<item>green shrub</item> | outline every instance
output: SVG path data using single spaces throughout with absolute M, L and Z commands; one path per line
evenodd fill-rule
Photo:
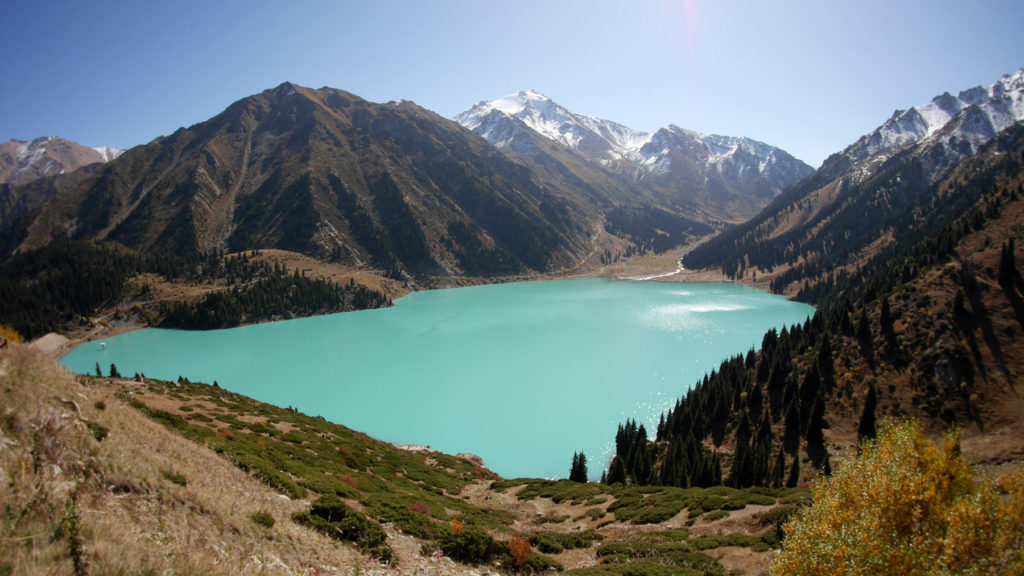
M 259 511 L 252 514 L 251 517 L 252 521 L 257 524 L 263 526 L 267 528 L 273 528 L 275 521 L 274 517 L 268 513 L 264 511 Z
M 689 543 L 692 547 L 698 550 L 705 550 L 728 546 L 733 547 L 752 547 L 764 543 L 760 537 L 734 533 L 720 536 L 708 536 L 691 539 Z
M 182 486 L 187 486 L 187 479 L 183 475 L 167 470 L 161 470 L 163 477 L 167 480 L 175 484 Z
M 437 544 L 446 556 L 456 561 L 474 564 L 484 564 L 502 555 L 507 554 L 507 546 L 495 540 L 481 528 L 474 526 L 466 526 L 457 531 L 445 528 L 437 539 Z
M 107 437 L 109 433 L 109 429 L 97 423 L 90 421 L 86 421 L 85 423 L 87 427 L 96 441 L 101 442 Z
M 729 512 L 725 510 L 716 510 L 709 512 L 704 515 L 704 521 L 711 522 L 725 518 L 729 516 Z
M 601 561 L 600 566 L 572 572 L 576 574 L 599 575 L 611 574 L 634 575 L 703 575 L 724 576 L 726 570 L 711 557 L 696 551 L 686 543 L 670 541 L 659 543 L 631 542 L 633 543 L 615 542 L 598 547 L 597 554 Z
M 556 571 L 560 572 L 564 570 L 564 567 L 556 561 L 541 554 L 534 553 L 530 555 L 526 562 L 519 568 L 519 572 L 530 574 L 537 574 L 552 571 Z
M 781 526 L 795 513 L 798 508 L 792 504 L 784 504 L 759 513 L 755 515 L 755 519 L 757 519 L 762 526 Z
M 546 536 L 540 536 L 531 538 L 531 544 L 537 548 L 541 553 L 550 554 L 557 554 L 562 552 L 566 549 L 555 540 L 547 538 Z
M 380 525 L 368 519 L 352 509 L 336 496 L 326 495 L 313 504 L 308 513 L 299 513 L 294 516 L 295 521 L 317 530 L 333 539 L 355 542 L 364 550 L 382 559 L 392 559 L 393 553 L 386 543 L 386 535 Z
M 721 509 L 727 503 L 724 498 L 710 494 L 706 494 L 700 497 L 694 498 L 689 501 L 689 515 L 692 519 L 708 511 Z

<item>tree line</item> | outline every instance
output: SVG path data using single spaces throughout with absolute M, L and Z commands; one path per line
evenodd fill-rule
M 857 379 L 862 390 L 854 391 L 851 380 L 839 385 L 835 366 L 860 362 L 871 372 L 911 370 L 916 401 L 927 415 L 953 424 L 959 418 L 977 418 L 970 404 L 975 379 L 972 359 L 960 341 L 972 342 L 975 332 L 991 328 L 974 264 L 957 254 L 957 245 L 970 234 L 989 230 L 988 224 L 998 219 L 1009 204 L 1020 202 L 1024 161 L 1024 127 L 1003 133 L 992 146 L 1000 146 L 1000 155 L 976 156 L 916 197 L 913 209 L 889 218 L 896 239 L 853 272 L 837 271 L 827 264 L 799 266 L 781 284 L 796 280 L 807 281 L 800 299 L 818 304 L 817 312 L 804 323 L 766 333 L 759 348 L 726 360 L 689 390 L 660 419 L 654 439 L 632 420 L 618 427 L 615 451 L 605 481 L 696 487 L 721 482 L 735 487 L 796 485 L 802 478 L 801 461 L 807 461 L 821 474 L 831 474 L 831 462 L 824 440 L 828 411 L 836 396 L 863 398 L 854 421 L 860 438 L 872 438 L 876 434 L 880 389 L 864 374 Z M 931 333 L 896 333 L 896 324 L 912 306 L 893 307 L 889 300 L 906 299 L 910 283 L 953 261 L 960 267 L 953 273 L 958 292 L 948 305 L 950 322 L 935 318 Z M 1022 322 L 1024 281 L 1018 269 L 1014 242 L 1011 237 L 1001 243 L 998 270 L 990 273 L 1020 310 L 1017 318 Z M 940 356 L 946 358 L 954 381 L 961 383 L 953 395 L 933 380 L 934 366 Z M 950 331 L 954 345 L 933 351 L 937 332 Z M 728 443 L 734 448 L 731 455 L 717 450 Z M 954 410 L 948 402 L 958 396 L 961 408 Z M 734 256 L 727 249 L 720 258 L 726 263 Z M 735 236 L 723 235 L 721 242 L 735 242 Z M 836 222 L 835 234 L 841 234 L 843 222 Z
M 177 254 L 173 253 L 143 254 L 117 244 L 74 241 L 57 243 L 14 255 L 0 266 L 0 323 L 9 325 L 28 339 L 83 323 L 103 308 L 113 306 L 132 295 L 128 294 L 129 280 L 142 273 L 158 274 L 167 281 L 199 283 L 225 282 L 231 288 L 204 296 L 195 301 L 167 304 L 162 309 L 163 325 L 197 329 L 232 326 L 257 320 L 388 306 L 387 296 L 350 281 L 346 286 L 285 271 L 280 265 L 257 261 L 250 252 L 228 257 L 222 252 Z M 143 286 L 140 296 L 144 296 L 148 286 Z

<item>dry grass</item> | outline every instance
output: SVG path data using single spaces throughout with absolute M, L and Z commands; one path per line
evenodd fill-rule
M 290 501 L 213 453 L 177 436 L 128 407 L 104 389 L 84 387 L 61 368 L 28 346 L 17 346 L 4 356 L 0 383 L 5 407 L 0 438 L 0 497 L 4 509 L 0 531 L 0 574 L 130 574 L 153 573 L 194 574 L 282 574 L 346 572 L 371 560 L 289 521 L 292 514 L 306 508 L 306 503 Z M 277 520 L 272 530 L 255 523 L 250 516 L 263 510 Z M 111 430 L 102 442 L 96 440 L 88 423 Z M 184 486 L 165 478 L 165 470 L 186 479 Z
M 203 445 L 178 434 L 123 400 L 125 393 L 155 410 L 186 417 L 228 415 L 239 422 L 283 425 L 301 432 L 308 418 L 297 414 L 293 423 L 265 420 L 268 408 L 231 394 L 230 405 L 215 405 L 204 398 L 202 390 L 222 392 L 214 388 L 72 376 L 35 347 L 17 344 L 0 361 L 0 402 L 4 409 L 0 424 L 0 574 L 476 574 L 493 572 L 493 566 L 472 567 L 420 553 L 424 540 L 399 530 L 399 524 L 383 526 L 395 561 L 386 567 L 348 543 L 337 542 L 292 521 L 294 513 L 308 510 L 308 503 L 287 498 Z M 654 524 L 631 524 L 606 511 L 618 496 L 592 485 L 595 496 L 557 502 L 550 498 L 520 497 L 521 487 L 492 488 L 489 480 L 456 481 L 461 491 L 446 494 L 445 513 L 486 529 L 502 542 L 511 536 L 541 533 L 571 535 L 596 529 L 604 542 L 631 542 L 648 537 L 673 538 L 689 522 L 683 516 Z M 340 428 L 361 441 L 352 446 L 373 446 L 377 464 L 365 470 L 347 470 L 362 490 L 378 490 L 406 500 L 429 501 L 433 487 L 409 482 L 403 475 L 389 476 L 385 462 L 394 459 L 412 474 L 425 455 L 405 452 Z M 695 527 L 695 534 L 752 534 L 764 528 L 746 521 L 758 507 L 748 507 Z M 763 571 L 763 554 L 740 547 L 713 552 L 723 565 L 754 574 Z M 568 568 L 584 568 L 600 563 L 596 544 L 550 555 Z M 451 458 L 430 452 L 424 460 L 439 462 Z M 505 519 L 490 527 L 487 518 Z M 356 509 L 370 508 L 353 500 Z M 199 418 L 220 430 L 221 425 Z
M 339 284 L 344 284 L 352 280 L 371 289 L 384 293 L 392 300 L 408 294 L 412 291 L 407 285 L 394 279 L 385 277 L 382 271 L 361 267 L 356 268 L 342 264 L 326 262 L 295 252 L 273 249 L 262 249 L 253 260 L 257 262 L 266 262 L 272 264 L 278 264 L 290 271 L 297 269 L 303 274 L 311 278 L 327 280 Z

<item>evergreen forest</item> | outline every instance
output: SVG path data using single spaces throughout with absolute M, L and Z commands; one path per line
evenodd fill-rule
M 894 239 L 860 265 L 848 270 L 839 264 L 859 245 L 854 236 L 848 252 L 836 248 L 827 256 L 795 266 L 773 284 L 776 291 L 798 279 L 804 287 L 797 298 L 815 304 L 818 312 L 804 323 L 765 334 L 760 349 L 730 358 L 696 384 L 661 417 L 653 439 L 636 421 L 619 425 L 615 451 L 605 481 L 647 485 L 706 486 L 720 481 L 730 486 L 794 486 L 812 474 L 831 474 L 831 463 L 823 432 L 829 428 L 829 407 L 856 407 L 859 412 L 848 415 L 832 408 L 833 415 L 853 422 L 860 439 L 875 436 L 882 391 L 876 383 L 879 374 L 899 374 L 910 381 L 912 406 L 901 404 L 895 386 L 888 386 L 889 414 L 919 417 L 943 427 L 958 423 L 984 425 L 976 405 L 987 364 L 982 348 L 992 349 L 998 367 L 1002 362 L 1000 338 L 1012 338 L 1016 331 L 998 335 L 985 302 L 997 297 L 1010 301 L 1017 321 L 1024 327 L 1023 286 L 1013 236 L 1004 240 L 1002 217 L 1020 213 L 1024 182 L 1024 126 L 1004 132 L 946 178 L 919 190 L 902 209 L 885 211 Z M 725 248 L 718 260 L 727 272 L 738 272 L 728 246 L 739 246 L 735 236 L 724 234 L 685 260 L 709 266 L 713 250 Z M 750 266 L 784 262 L 793 245 L 767 242 L 750 252 Z M 975 263 L 987 253 L 998 254 L 997 268 Z M 963 246 L 970 240 L 986 246 L 980 255 Z M 711 448 L 734 445 L 733 454 L 721 456 Z M 932 284 L 940 287 L 936 297 L 921 292 Z M 802 462 L 815 470 L 800 470 Z
M 342 285 L 321 279 L 305 278 L 297 269 L 290 272 L 279 265 L 254 260 L 255 252 L 226 256 L 222 254 L 174 253 L 147 254 L 134 251 L 114 243 L 62 242 L 15 255 L 0 267 L 0 323 L 8 324 L 27 339 L 89 323 L 90 316 L 124 301 L 144 303 L 132 309 L 157 325 L 190 329 L 223 328 L 267 320 L 387 306 L 391 303 L 385 295 L 352 282 Z M 128 281 L 143 273 L 155 274 L 164 280 L 211 286 L 211 290 L 191 300 L 154 302 L 151 285 L 144 283 L 132 289 Z

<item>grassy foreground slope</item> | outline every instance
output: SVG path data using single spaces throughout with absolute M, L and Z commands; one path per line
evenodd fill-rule
M 340 426 L 202 384 L 131 379 L 110 379 L 71 375 L 29 345 L 13 345 L 0 360 L 0 503 L 0 574 L 174 574 L 531 573 L 560 569 L 580 574 L 762 574 L 769 549 L 778 547 L 779 525 L 807 495 L 806 490 L 752 490 L 614 486 L 556 481 L 499 479 L 472 456 L 458 457 L 425 450 L 403 450 Z

